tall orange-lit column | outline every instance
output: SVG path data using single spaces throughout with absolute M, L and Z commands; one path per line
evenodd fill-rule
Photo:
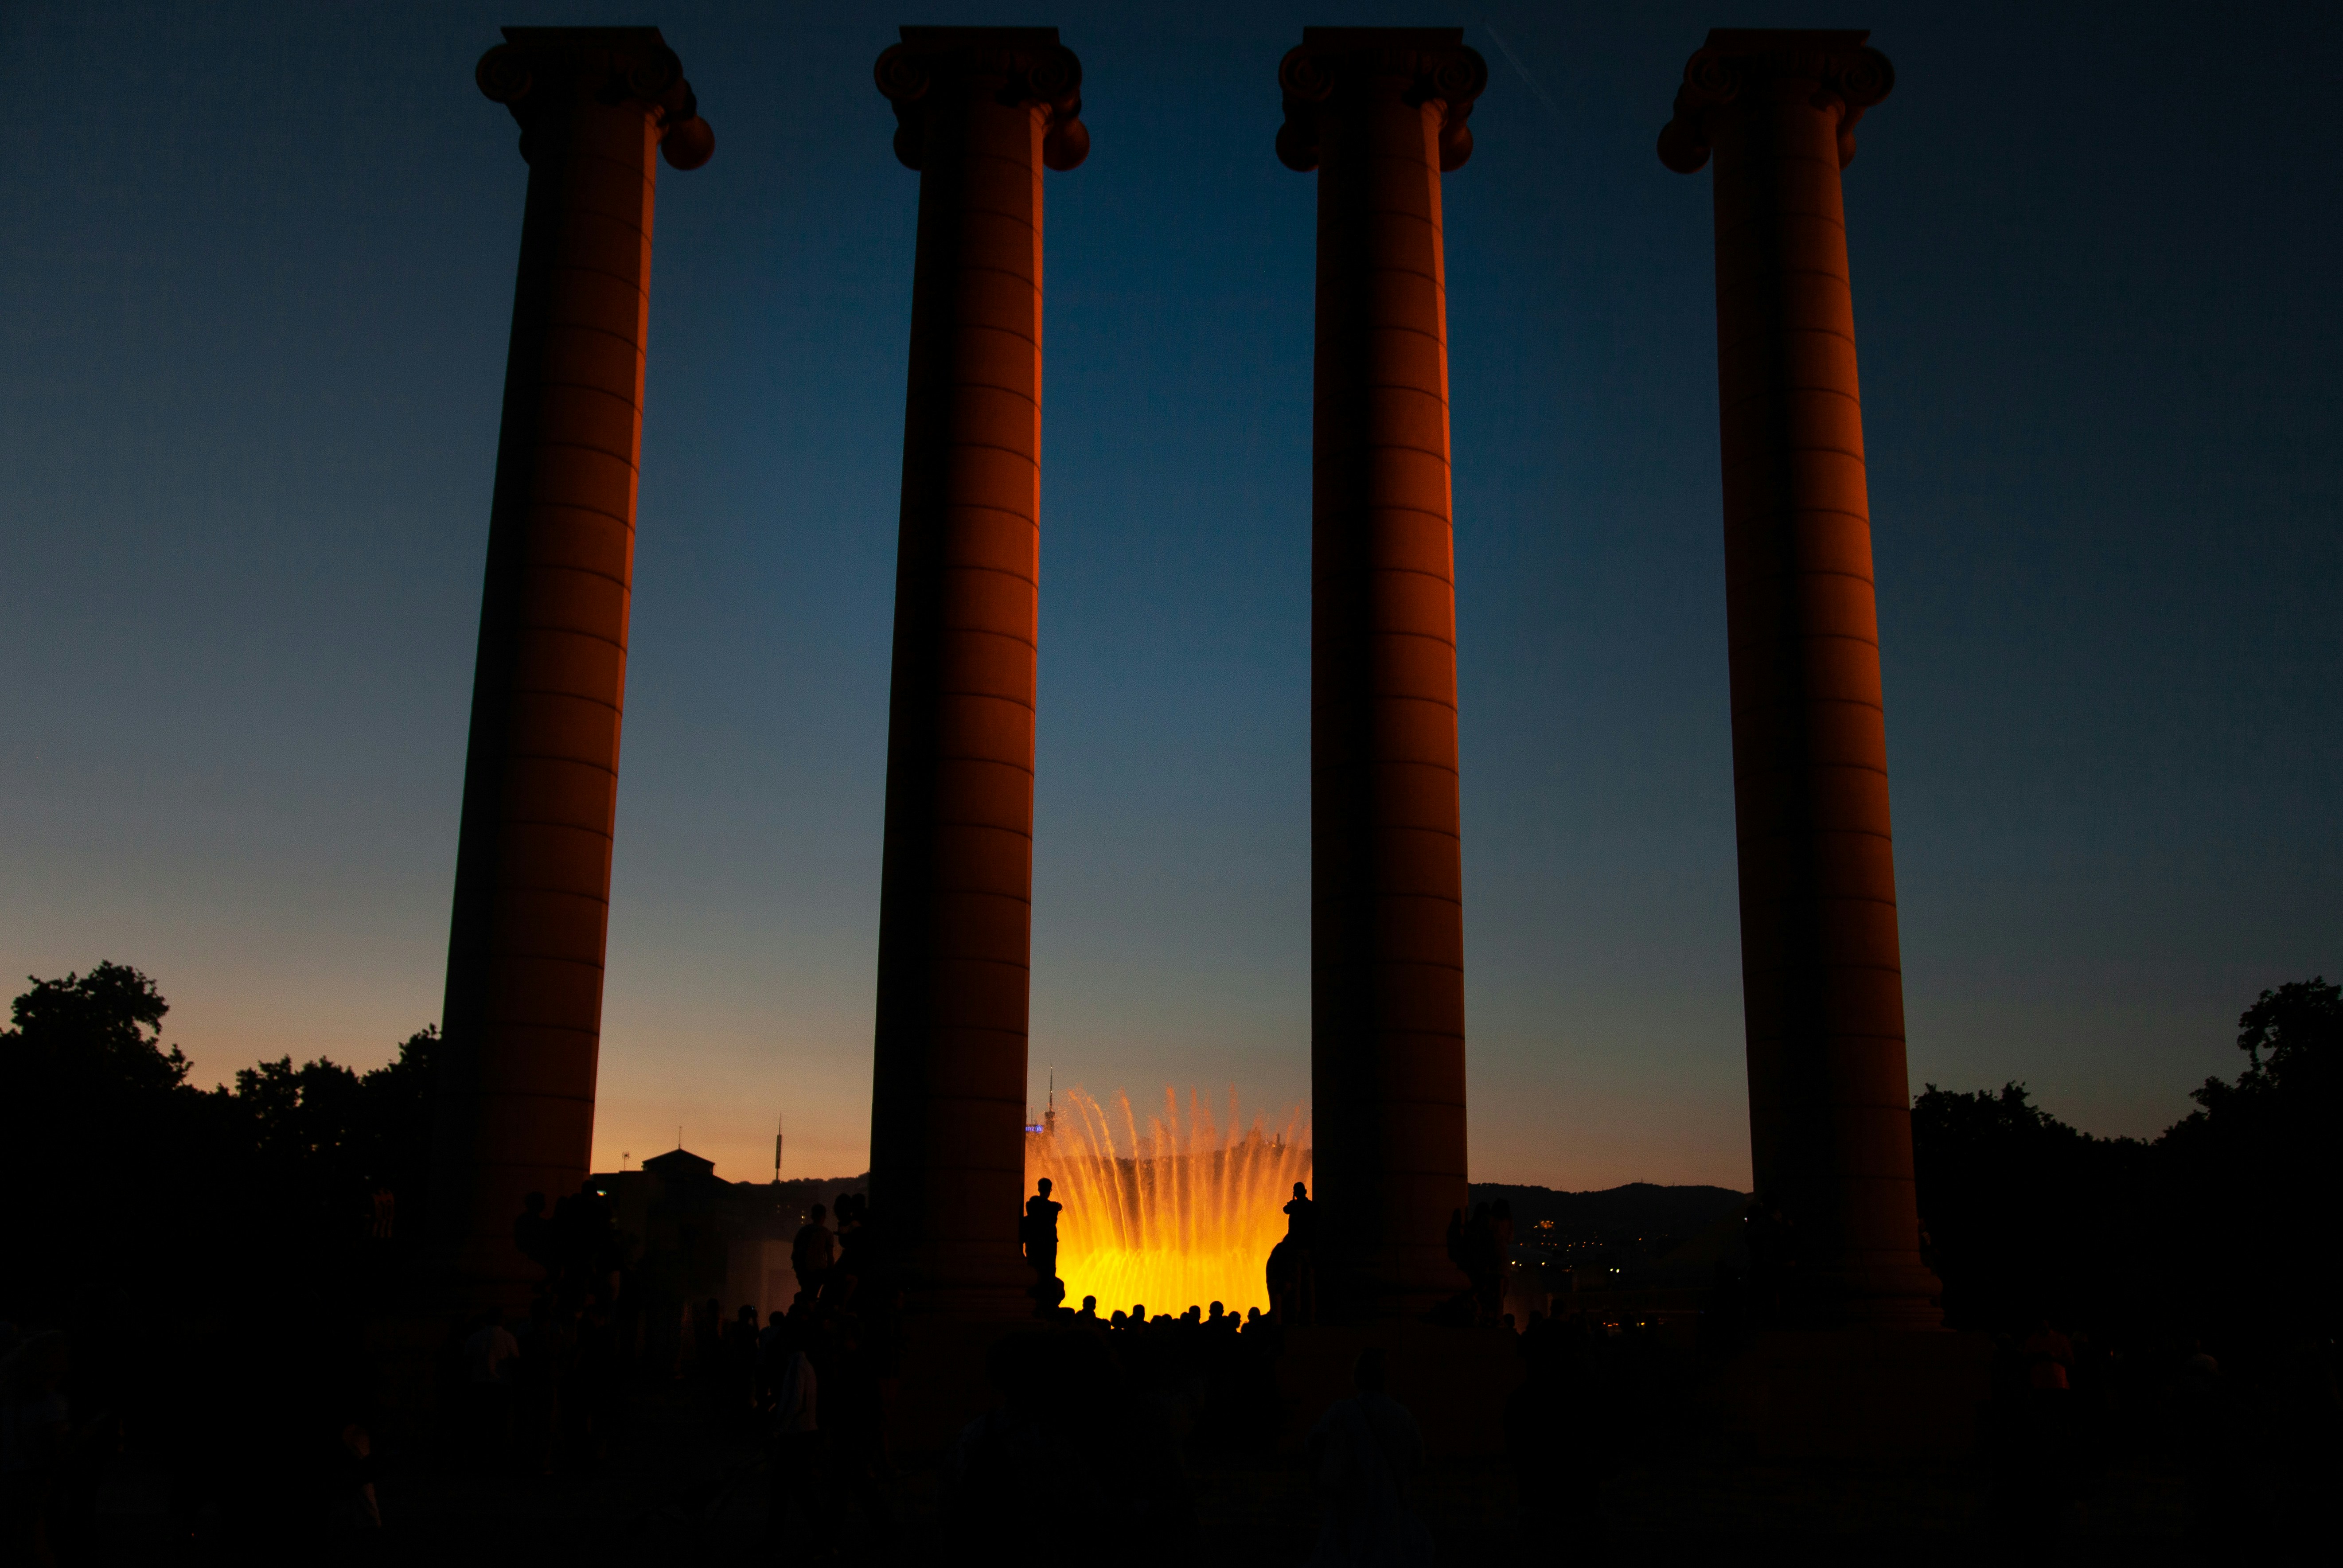
M 1447 1221 L 1467 1200 L 1461 866 L 1449 421 L 1441 177 L 1463 165 L 1473 146 L 1465 121 L 1486 82 L 1486 65 L 1455 29 L 1309 28 L 1279 66 L 1286 115 L 1276 149 L 1289 168 L 1319 171 L 1312 478 L 1312 1109 L 1320 1300 L 1338 1315 L 1377 1316 L 1453 1294 L 1463 1282 L 1445 1251 Z
M 1016 1228 L 1021 1207 L 1026 1091 L 1038 578 L 1044 168 L 1073 169 L 1087 153 L 1077 60 L 1051 28 L 907 28 L 876 63 L 877 83 L 898 114 L 897 157 L 920 175 L 903 464 L 884 838 L 872 1114 L 871 1208 L 917 1309 L 980 1318 L 1031 1311 Z
M 432 1219 L 458 1276 L 483 1295 L 512 1295 L 538 1273 L 513 1248 L 512 1226 L 528 1191 L 568 1195 L 588 1173 L 639 452 L 656 151 L 685 170 L 707 162 L 714 142 L 676 56 L 655 28 L 515 28 L 478 65 L 480 90 L 513 112 L 529 168 L 494 491 L 459 841 L 438 1078 Z
M 1919 1259 L 1881 684 L 1860 402 L 1841 185 L 1856 120 L 1891 90 L 1893 69 L 1861 32 L 1716 30 L 1691 59 L 1659 152 L 1669 168 L 1692 173 L 1713 156 L 1727 606 L 1745 1014 L 1755 1174 L 1759 1199 L 1782 1211 L 1777 1282 L 1793 1321 L 1811 1325 L 1936 1326 L 1937 1283 Z

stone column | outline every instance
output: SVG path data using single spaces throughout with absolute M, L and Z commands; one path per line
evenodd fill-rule
M 478 1294 L 513 1296 L 538 1274 L 513 1247 L 512 1225 L 530 1191 L 557 1202 L 587 1177 L 590 1154 L 639 448 L 656 149 L 687 170 L 708 161 L 714 143 L 676 57 L 655 28 L 513 28 L 477 67 L 480 90 L 513 112 L 529 167 L 494 490 L 462 811 L 437 1095 L 433 1222 L 458 1276 Z
M 1692 173 L 1713 156 L 1726 584 L 1745 1016 L 1755 1176 L 1759 1201 L 1778 1211 L 1773 1272 L 1789 1321 L 1812 1325 L 1935 1326 L 1937 1284 L 1918 1254 L 1881 683 L 1858 380 L 1841 186 L 1856 119 L 1891 90 L 1893 69 L 1860 31 L 1716 30 L 1691 59 L 1659 152 L 1669 168 Z
M 897 113 L 896 156 L 920 175 L 903 463 L 884 837 L 872 1112 L 871 1204 L 917 1309 L 970 1317 L 1020 1315 L 1031 1310 L 1015 1230 L 1021 1206 L 1030 970 L 1031 856 L 1035 716 L 1042 296 L 1042 169 L 1076 167 L 1089 146 L 1080 116 L 1080 64 L 1051 28 L 907 28 L 876 63 L 877 83 Z
M 1286 116 L 1276 150 L 1290 169 L 1319 170 L 1312 473 L 1312 1106 L 1319 1290 L 1329 1312 L 1357 1317 L 1406 1311 L 1462 1286 L 1444 1248 L 1450 1213 L 1467 1203 L 1464 1037 L 1453 546 L 1441 175 L 1463 166 L 1473 146 L 1465 120 L 1486 81 L 1486 66 L 1456 29 L 1312 28 L 1279 67 Z

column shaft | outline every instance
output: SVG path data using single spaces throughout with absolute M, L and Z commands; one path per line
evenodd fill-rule
M 1796 1321 L 1930 1327 L 1936 1285 L 1918 1257 L 1883 704 L 1861 412 L 1841 182 L 1854 118 L 1887 91 L 1886 64 L 1853 35 L 1735 34 L 1721 58 L 1732 96 L 1701 121 L 1713 150 L 1726 588 L 1745 1019 L 1754 1168 L 1758 1197 L 1785 1216 L 1778 1283 Z
M 530 165 L 495 480 L 459 841 L 437 1091 L 433 1218 L 458 1274 L 490 1294 L 515 1294 L 538 1273 L 512 1247 L 512 1225 L 530 1191 L 558 1201 L 584 1181 L 589 1162 L 634 536 L 655 175 L 653 155 L 669 126 L 691 119 L 689 87 L 653 29 L 512 29 L 480 66 L 483 89 L 515 106 Z M 655 91 L 607 103 L 593 88 L 631 69 Z
M 979 1317 L 1022 1312 L 1031 1279 L 1019 1251 L 1026 1093 L 1038 596 L 1044 146 L 1061 115 L 1047 96 L 1006 89 L 1039 59 L 1071 61 L 1047 29 L 904 29 L 905 43 L 880 60 L 880 86 L 906 105 L 898 151 L 920 175 L 893 646 L 872 1105 L 872 1209 L 920 1307 Z
M 1467 1203 L 1461 850 L 1442 170 L 1463 161 L 1462 121 L 1485 74 L 1452 79 L 1448 97 L 1425 88 L 1439 65 L 1465 58 L 1453 30 L 1311 29 L 1283 71 L 1292 120 L 1280 144 L 1288 162 L 1319 166 L 1312 473 L 1312 1111 L 1321 1291 L 1332 1311 L 1360 1316 L 1397 1311 L 1453 1294 L 1462 1282 L 1444 1249 L 1450 1214 Z

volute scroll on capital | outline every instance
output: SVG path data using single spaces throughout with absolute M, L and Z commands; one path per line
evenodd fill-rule
M 1687 62 L 1670 120 L 1658 136 L 1658 154 L 1663 164 L 1677 173 L 1694 173 L 1705 165 L 1713 149 L 1715 117 L 1751 106 L 1764 84 L 1779 83 L 1811 85 L 1813 107 L 1839 112 L 1837 144 L 1840 168 L 1851 164 L 1855 149 L 1854 128 L 1866 109 L 1884 100 L 1894 88 L 1894 65 L 1883 53 L 1867 45 L 1868 30 L 1715 29 Z
M 506 106 L 522 128 L 521 151 L 529 159 L 534 138 L 564 106 L 563 97 L 581 95 L 606 106 L 639 105 L 659 129 L 660 151 L 672 167 L 687 171 L 704 166 L 713 155 L 713 130 L 699 114 L 697 98 L 683 73 L 680 60 L 654 27 L 509 27 L 503 29 L 507 42 L 487 50 L 476 66 L 476 82 L 486 97 Z
M 1437 102 L 1443 112 L 1439 139 L 1440 166 L 1443 173 L 1459 170 L 1471 156 L 1474 141 L 1467 121 L 1489 78 L 1483 56 L 1462 42 L 1463 29 L 1304 28 L 1304 42 L 1284 55 L 1278 70 L 1286 117 L 1276 136 L 1276 149 L 1281 162 L 1296 172 L 1310 172 L 1320 166 L 1322 136 L 1321 116 L 1341 93 L 1375 80 L 1402 82 L 1402 99 L 1412 106 Z
M 901 41 L 882 52 L 873 67 L 876 85 L 893 106 L 899 123 L 892 146 L 902 166 L 918 172 L 925 139 L 926 118 L 938 81 L 958 77 L 967 87 L 989 91 L 1002 106 L 1039 105 L 1049 115 L 1042 145 L 1042 161 L 1049 169 L 1065 173 L 1081 165 L 1090 150 L 1090 132 L 1081 119 L 1082 67 L 1076 54 L 1057 41 L 1056 28 L 905 27 Z

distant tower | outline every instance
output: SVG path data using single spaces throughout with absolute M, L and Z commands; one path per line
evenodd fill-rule
M 1045 1139 L 1053 1139 L 1055 1131 L 1054 1091 L 1054 1068 L 1050 1070 L 1048 1098 L 1042 1121 L 1042 1129 Z
M 777 1187 L 781 1181 L 783 1142 L 782 1120 L 777 1114 L 777 1126 L 775 1150 L 775 1160 L 773 1181 Z

